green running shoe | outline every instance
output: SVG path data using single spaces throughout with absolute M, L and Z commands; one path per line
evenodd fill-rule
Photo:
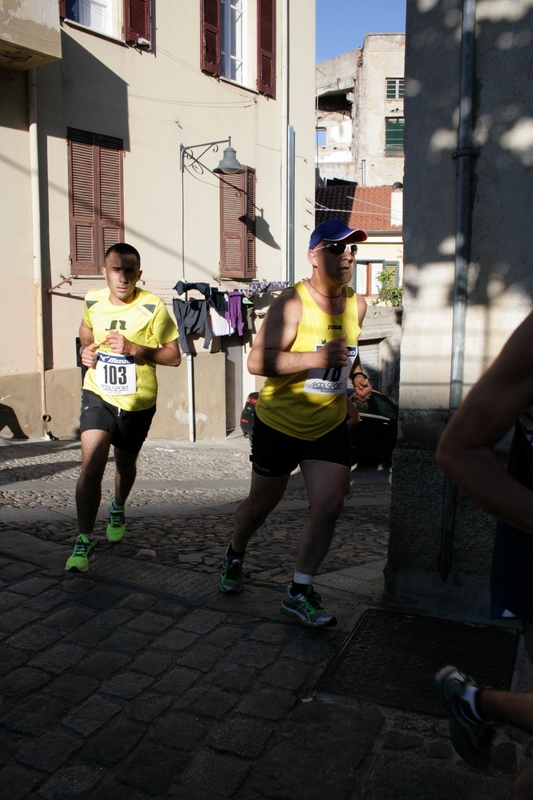
M 486 769 L 490 766 L 492 740 L 495 734 L 495 728 L 494 723 L 476 720 L 472 714 L 469 704 L 463 698 L 466 688 L 470 686 L 476 687 L 475 682 L 453 666 L 449 665 L 443 668 L 435 675 L 434 688 L 440 703 L 450 718 L 449 728 L 452 741 L 455 750 L 462 759 L 471 765 L 479 769 Z
M 74 570 L 81 572 L 86 572 L 89 567 L 89 561 L 95 560 L 95 542 L 80 533 L 75 543 L 73 553 L 66 562 L 65 571 Z
M 220 591 L 224 593 L 236 594 L 241 592 L 243 589 L 242 566 L 243 563 L 241 559 L 234 558 L 230 559 L 226 554 L 222 571 L 220 578 Z
M 125 514 L 124 509 L 115 510 L 114 503 L 114 498 L 110 501 L 109 512 L 109 522 L 106 533 L 108 541 L 115 543 L 120 542 L 124 536 L 126 531 L 125 518 Z
M 301 593 L 294 596 L 290 593 L 290 587 L 288 587 L 280 609 L 281 613 L 289 617 L 297 619 L 305 625 L 313 627 L 332 627 L 336 626 L 337 622 L 336 618 L 325 610 L 320 604 L 321 596 L 315 591 L 311 589 L 306 596 Z

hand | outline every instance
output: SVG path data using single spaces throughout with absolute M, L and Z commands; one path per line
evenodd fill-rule
M 84 346 L 81 350 L 80 356 L 82 364 L 86 367 L 90 368 L 95 366 L 98 359 L 98 355 L 96 352 L 97 348 L 100 346 L 99 343 L 91 343 L 91 344 Z
M 105 343 L 109 345 L 111 349 L 114 353 L 125 355 L 134 355 L 133 350 L 133 344 L 126 338 L 120 334 L 115 332 L 110 332 L 106 338 Z
M 341 336 L 330 341 L 321 347 L 315 354 L 317 361 L 316 366 L 319 368 L 335 368 L 342 367 L 348 364 L 348 350 L 346 344 L 346 334 L 342 334 Z
M 362 373 L 356 373 L 353 375 L 354 395 L 355 402 L 359 405 L 363 404 L 369 398 L 372 393 L 372 387 L 367 378 L 365 377 L 358 377 Z

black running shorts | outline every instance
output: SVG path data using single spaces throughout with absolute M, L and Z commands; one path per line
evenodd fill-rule
M 289 474 L 304 461 L 312 460 L 329 462 L 351 467 L 351 445 L 348 427 L 345 421 L 321 437 L 313 441 L 304 440 L 284 434 L 263 423 L 256 414 L 254 422 L 252 442 L 252 454 L 250 458 L 255 473 L 264 477 L 279 477 Z
M 80 419 L 80 433 L 90 430 L 101 430 L 107 432 L 111 435 L 111 442 L 113 446 L 132 454 L 138 454 L 148 434 L 156 409 L 155 405 L 149 409 L 137 411 L 125 411 L 105 402 L 100 396 L 88 390 L 82 390 L 82 399 Z

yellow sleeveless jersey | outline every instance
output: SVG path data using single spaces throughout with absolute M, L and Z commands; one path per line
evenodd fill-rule
M 358 352 L 358 341 L 361 330 L 358 319 L 358 309 L 357 296 L 351 287 L 346 287 L 346 304 L 343 314 L 331 316 L 320 310 L 310 295 L 305 282 L 301 281 L 294 286 L 302 302 L 303 314 L 290 352 L 309 352 L 317 350 L 331 340 L 346 333 L 349 364 L 342 368 L 314 369 L 290 375 L 268 378 L 257 400 L 256 413 L 264 423 L 285 434 L 302 439 L 312 441 L 322 436 L 340 424 L 346 418 L 346 405 L 345 396 L 348 376 Z
M 110 332 L 117 332 L 133 343 L 154 348 L 178 338 L 178 332 L 161 298 L 148 291 L 137 289 L 133 302 L 122 305 L 114 305 L 109 300 L 109 288 L 89 291 L 84 302 L 84 322 L 92 329 L 95 342 L 103 343 Z M 136 411 L 150 408 L 156 403 L 157 391 L 156 365 L 151 362 L 114 353 L 108 345 L 102 344 L 98 351 L 98 360 L 95 366 L 87 370 L 82 387 L 97 394 L 106 402 L 126 411 Z

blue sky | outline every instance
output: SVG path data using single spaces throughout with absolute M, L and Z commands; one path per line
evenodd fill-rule
M 316 0 L 316 58 L 317 62 L 329 59 L 363 45 L 365 33 L 405 32 L 406 0 Z

